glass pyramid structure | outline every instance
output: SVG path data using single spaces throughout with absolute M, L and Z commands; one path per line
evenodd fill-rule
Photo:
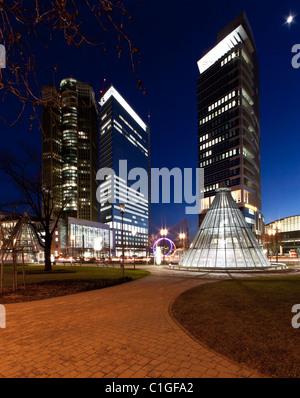
M 217 194 L 198 231 L 195 238 L 186 255 L 180 265 L 191 268 L 210 268 L 243 269 L 264 268 L 271 267 L 271 263 L 267 259 L 254 236 L 243 215 L 231 195 L 230 189 L 224 187 L 216 190 Z
M 22 255 L 24 255 L 24 261 L 28 263 L 38 262 L 38 258 L 39 252 L 44 251 L 40 245 L 35 232 L 33 226 L 29 224 L 27 217 L 24 216 L 18 220 L 7 220 L 2 222 L 0 226 L 0 256 L 3 255 L 4 262 L 12 262 L 13 258 L 13 252 L 15 252 L 17 256 L 17 261 L 22 263 Z

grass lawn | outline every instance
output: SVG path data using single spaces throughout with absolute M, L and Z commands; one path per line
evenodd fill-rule
M 118 279 L 122 277 L 122 270 L 119 266 L 115 268 L 110 268 L 82 266 L 73 266 L 75 267 L 67 266 L 54 266 L 51 273 L 43 273 L 44 267 L 40 266 L 26 266 L 25 269 L 26 279 L 26 283 L 36 283 L 55 280 L 78 279 L 82 279 L 86 280 L 93 279 Z M 149 274 L 147 271 L 125 269 L 125 276 L 135 279 L 145 276 Z M 4 286 L 12 286 L 12 266 L 4 266 Z M 18 265 L 18 279 L 20 284 L 22 284 L 22 267 Z
M 269 377 L 300 377 L 300 329 L 294 329 L 291 324 L 292 316 L 291 309 L 296 304 L 300 304 L 300 276 L 272 277 L 225 281 L 209 284 L 195 288 L 180 295 L 174 303 L 171 310 L 173 316 L 178 321 L 195 337 L 212 349 L 236 361 L 258 370 L 263 374 Z
M 43 273 L 44 267 L 40 266 L 25 266 L 25 272 L 26 290 L 24 290 L 23 284 L 22 267 L 18 267 L 18 291 L 13 293 L 12 289 L 13 277 L 12 266 L 5 266 L 3 282 L 4 290 L 4 294 L 0 296 L 0 303 L 6 303 L 27 301 L 38 300 L 46 298 L 54 297 L 107 287 L 124 282 L 122 279 L 122 269 L 119 267 L 113 268 L 109 268 L 85 266 L 54 266 L 52 272 L 48 273 Z M 126 282 L 144 277 L 150 274 L 148 271 L 141 270 L 125 269 L 125 274 Z

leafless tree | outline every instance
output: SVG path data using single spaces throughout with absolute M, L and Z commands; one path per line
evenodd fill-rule
M 83 46 L 102 47 L 105 52 L 115 46 L 119 58 L 124 50 L 124 45 L 128 45 L 129 55 L 133 73 L 137 80 L 138 87 L 144 91 L 143 83 L 136 72 L 136 56 L 139 56 L 140 50 L 136 48 L 127 32 L 126 23 L 133 19 L 121 1 L 115 0 L 0 0 L 0 44 L 5 46 L 7 54 L 6 68 L 0 69 L 0 92 L 4 98 L 8 93 L 20 102 L 21 110 L 16 117 L 14 124 L 18 121 L 28 103 L 33 109 L 31 119 L 37 118 L 37 107 L 42 104 L 41 92 L 38 82 L 38 75 L 36 57 L 31 45 L 32 39 L 40 41 L 47 49 L 55 38 L 61 37 L 70 46 L 79 47 Z M 108 33 L 116 34 L 115 43 L 107 44 L 106 39 Z M 53 81 L 58 68 L 58 64 L 50 66 L 53 73 Z M 97 26 L 98 37 L 90 37 L 91 26 L 94 32 Z M 88 17 L 84 20 L 83 15 Z
M 19 161 L 13 155 L 6 153 L 0 153 L 0 171 L 4 172 L 9 179 L 16 184 L 22 194 L 22 199 L 20 203 L 30 209 L 29 213 L 33 216 L 34 220 L 30 222 L 35 231 L 38 240 L 45 253 L 45 271 L 51 271 L 52 267 L 51 262 L 51 248 L 54 233 L 65 209 L 69 202 L 68 198 L 64 200 L 59 200 L 61 206 L 57 207 L 58 200 L 55 196 L 55 186 L 48 187 L 43 185 L 40 171 L 38 158 L 33 156 L 28 153 L 26 161 Z
M 190 235 L 192 227 L 194 226 L 191 220 L 184 218 L 177 224 L 172 228 L 175 243 L 178 248 L 188 248 L 190 243 L 191 237 Z M 184 234 L 184 238 L 179 236 Z
M 154 233 L 150 234 L 148 238 L 148 243 L 149 251 L 151 254 L 153 247 L 153 246 L 155 242 L 159 237 L 159 234 L 155 234 Z
M 282 246 L 283 238 L 282 234 L 278 233 L 274 234 L 268 235 L 270 234 L 266 233 L 263 236 L 263 244 L 264 246 L 267 250 L 267 254 L 271 256 L 275 255 L 280 252 L 280 246 Z

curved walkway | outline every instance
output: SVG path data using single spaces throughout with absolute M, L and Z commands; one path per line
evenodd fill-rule
M 0 377 L 93 377 L 128 378 L 132 377 L 171 378 L 228 377 L 260 377 L 258 373 L 243 367 L 209 350 L 203 345 L 194 340 L 178 325 L 173 321 L 169 314 L 169 305 L 183 291 L 193 287 L 217 279 L 202 274 L 164 270 L 157 267 L 147 267 L 152 271 L 151 275 L 127 284 L 100 290 L 28 303 L 6 305 L 7 317 L 6 329 L 0 329 Z

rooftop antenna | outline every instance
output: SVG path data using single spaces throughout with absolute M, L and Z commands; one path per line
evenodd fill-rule
M 104 79 L 103 83 L 103 87 L 101 91 L 100 92 L 100 97 L 99 102 L 100 102 L 104 94 L 106 83 L 106 79 Z

